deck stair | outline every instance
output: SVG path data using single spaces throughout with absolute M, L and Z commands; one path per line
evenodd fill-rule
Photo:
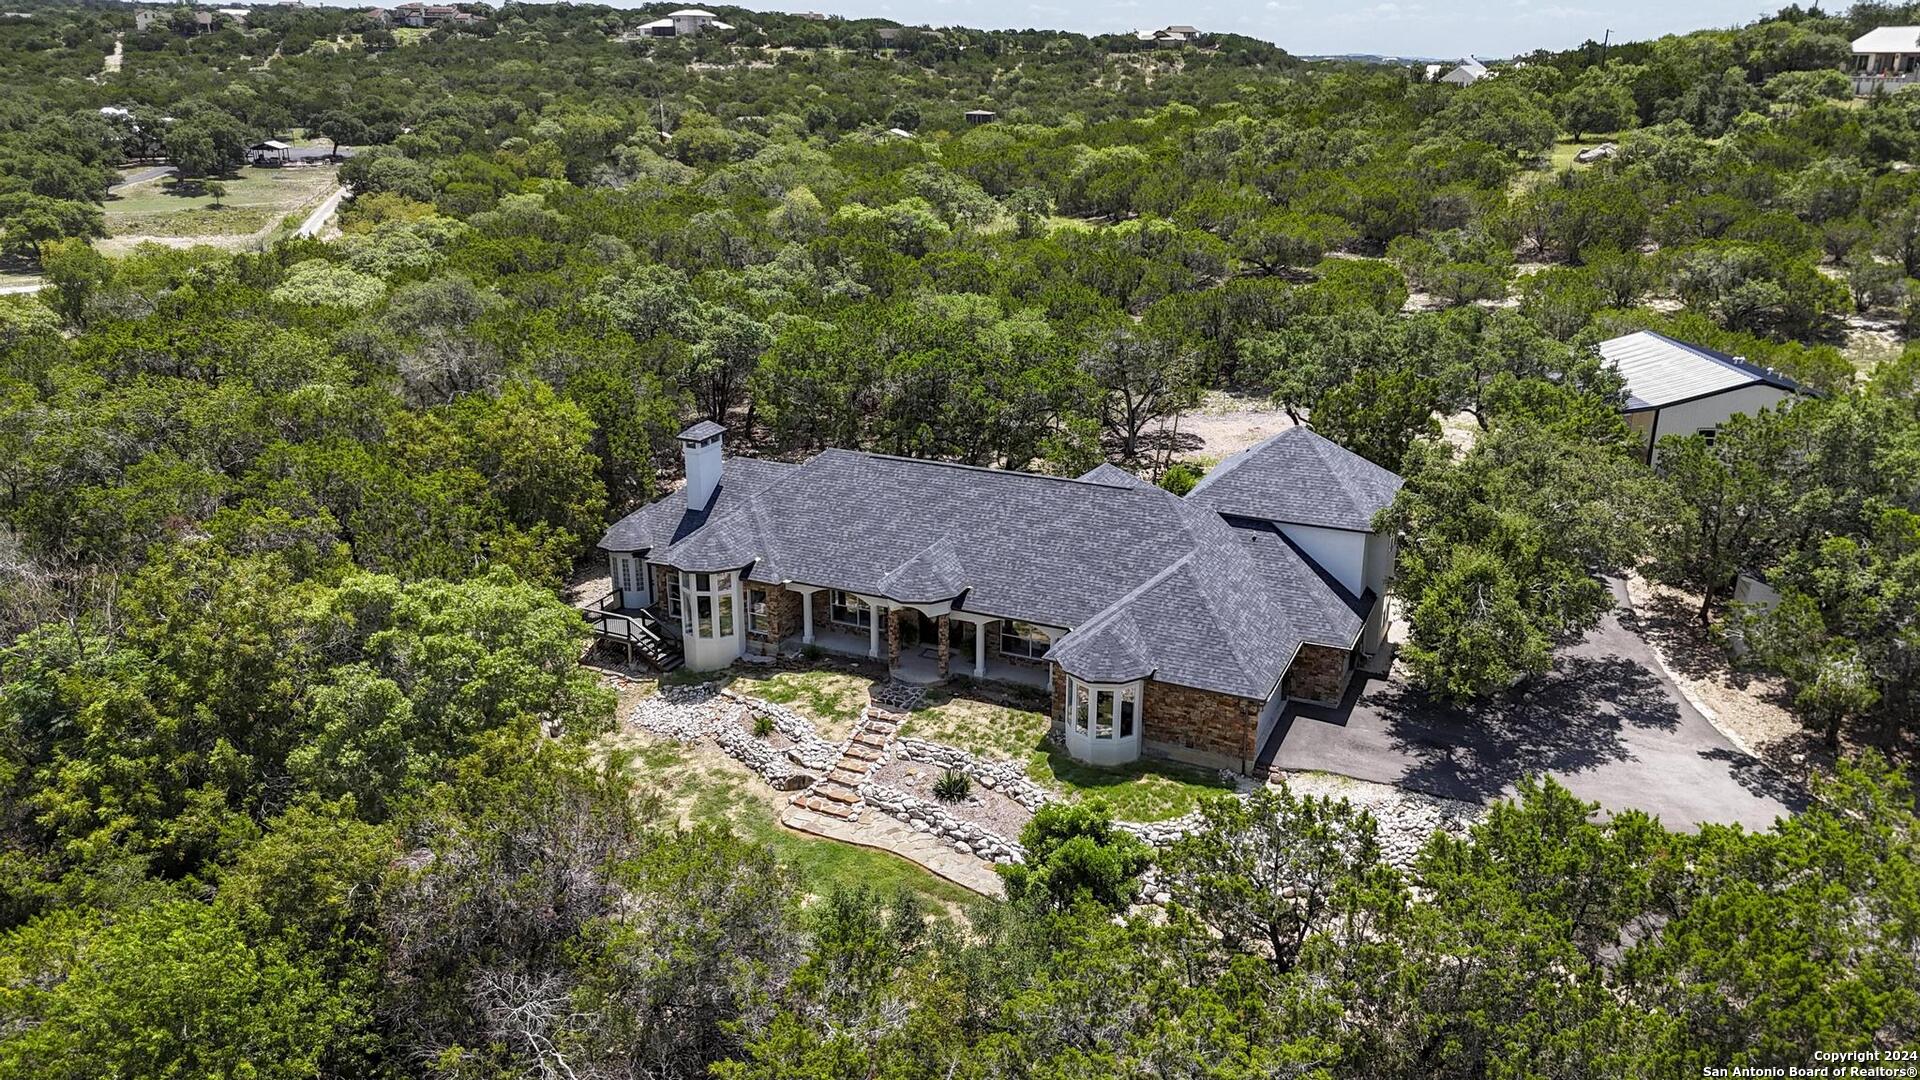
M 614 592 L 581 611 L 599 641 L 625 646 L 629 665 L 638 657 L 663 675 L 684 665 L 684 656 L 676 636 L 653 613 L 645 609 L 624 609 L 618 606 L 620 593 Z

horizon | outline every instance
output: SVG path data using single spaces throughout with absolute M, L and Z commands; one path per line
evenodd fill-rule
M 1543 49 L 1556 52 L 1601 39 L 1610 30 L 1614 43 L 1650 40 L 1666 35 L 1743 25 L 1773 13 L 1736 0 L 1706 0 L 1689 6 L 1642 0 L 1618 0 L 1605 11 L 1567 3 L 1508 0 L 1496 7 L 1462 0 L 1377 0 L 1357 9 L 1333 0 L 1266 0 L 1246 5 L 1209 2 L 1177 7 L 1125 0 L 1103 6 L 1047 0 L 926 0 L 912 4 L 878 0 L 872 3 L 795 5 L 773 8 L 742 5 L 745 10 L 793 13 L 815 10 L 849 19 L 882 18 L 908 25 L 959 26 L 990 30 L 1055 30 L 1092 36 L 1190 24 L 1204 32 L 1236 34 L 1267 41 L 1297 56 L 1373 55 L 1414 59 L 1504 58 Z M 658 5 L 653 3 L 605 1 L 607 6 L 629 11 Z M 372 4 L 317 0 L 309 6 L 360 7 Z M 275 6 L 274 0 L 234 4 L 229 6 Z

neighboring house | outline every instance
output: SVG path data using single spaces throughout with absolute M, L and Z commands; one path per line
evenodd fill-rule
M 362 11 L 362 15 L 371 22 L 381 27 L 391 26 L 392 18 L 388 10 L 380 7 L 370 7 Z
M 990 123 L 996 119 L 997 115 L 994 111 L 981 109 L 968 110 L 963 116 L 967 123 L 975 125 Z
M 1920 26 L 1887 26 L 1872 30 L 1852 42 L 1853 64 L 1852 78 L 1854 93 L 1864 95 L 1879 87 L 1895 89 L 1920 80 Z
M 637 30 L 644 36 L 661 37 L 675 37 L 695 35 L 707 29 L 732 30 L 733 26 L 720 21 L 714 13 L 698 9 L 685 9 L 669 13 L 666 17 L 642 24 Z
M 1700 433 L 1711 439 L 1718 428 L 1734 415 L 1756 413 L 1804 391 L 1796 382 L 1746 359 L 1680 341 L 1652 331 L 1641 331 L 1600 342 L 1601 359 L 1621 373 L 1627 385 L 1626 419 L 1647 443 L 1647 460 L 1652 463 L 1658 441 L 1667 435 Z
M 1470 56 L 1437 80 L 1442 83 L 1458 86 L 1469 86 L 1489 76 L 1490 72 L 1480 61 Z
M 1176 25 L 1154 30 L 1135 31 L 1136 40 L 1151 41 L 1164 46 L 1178 45 L 1194 41 L 1200 36 L 1200 32 L 1194 26 Z
M 609 638 L 640 641 L 659 664 L 711 671 L 743 658 L 815 649 L 883 659 L 900 678 L 937 682 L 953 673 L 1047 687 L 1068 753 L 1083 761 L 1118 765 L 1148 753 L 1246 770 L 1290 701 L 1340 701 L 1356 666 L 1382 646 L 1393 540 L 1372 531 L 1373 518 L 1393 498 L 1401 479 L 1301 427 L 1284 432 L 1219 465 L 1184 500 L 1110 465 L 1069 478 L 827 449 L 798 465 L 724 455 L 724 427 L 709 420 L 680 433 L 688 481 L 681 490 L 622 519 L 602 536 L 615 590 L 588 614 Z

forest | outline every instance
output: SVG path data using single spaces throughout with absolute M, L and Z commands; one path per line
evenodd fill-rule
M 1920 346 L 1920 93 L 1852 94 L 1848 41 L 1871 27 L 1920 22 L 1920 4 L 1787 9 L 1742 27 L 1518 57 L 1465 89 L 1386 64 L 1304 63 L 1274 44 L 1222 34 L 1173 50 L 1119 36 L 923 27 L 716 8 L 737 29 L 678 40 L 630 33 L 667 8 L 462 3 L 472 22 L 406 30 L 346 8 L 260 7 L 201 29 L 187 7 L 137 27 L 133 5 L 23 1 L 0 25 L 0 267 L 45 287 L 0 298 L 0 1077 L 468 1078 L 1673 1077 L 1920 1046 L 1920 832 L 1910 780 L 1920 718 Z M 1036 816 L 1006 897 L 947 912 L 861 883 L 809 882 L 762 844 L 664 811 L 644 764 L 607 747 L 616 697 L 580 659 L 587 628 L 563 596 L 605 526 L 677 482 L 676 431 L 700 417 L 727 422 L 731 451 L 793 461 L 830 446 L 1074 476 L 1109 461 L 1181 493 L 1210 465 L 1179 424 L 1216 394 L 1257 401 L 1408 478 L 1384 522 L 1401 536 L 1396 598 L 1411 627 L 1402 655 L 1426 693 L 1453 701 L 1519 694 L 1613 604 L 1602 577 L 1636 570 L 1697 600 L 1702 637 L 1787 692 L 1813 765 L 1808 809 L 1762 833 L 1595 811 L 1546 779 L 1460 836 L 1436 833 L 1410 870 L 1388 864 L 1367 811 L 1279 788 L 1206 804 L 1204 828 L 1156 854 L 1090 801 Z M 122 169 L 166 160 L 182 185 L 220 185 L 258 140 L 296 135 L 350 154 L 335 232 L 242 250 L 145 245 L 122 257 L 99 250 Z M 1670 436 L 1651 467 L 1596 342 L 1644 328 L 1768 364 L 1816 393 L 1704 436 Z M 1764 572 L 1783 600 L 1766 610 L 1732 602 L 1738 572 Z

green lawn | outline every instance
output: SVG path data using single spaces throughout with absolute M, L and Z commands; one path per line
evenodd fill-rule
M 1073 797 L 1100 797 L 1112 806 L 1118 819 L 1137 821 L 1160 821 L 1191 813 L 1202 797 L 1234 790 L 1211 771 L 1163 761 L 1144 761 L 1120 768 L 1102 768 L 1076 762 L 1046 737 L 1052 723 L 1043 703 L 1031 708 L 937 691 L 930 694 L 925 705 L 910 716 L 900 733 L 958 747 L 982 757 L 1024 761 L 1028 775 L 1043 785 Z
M 659 792 L 667 809 L 685 823 L 726 821 L 741 836 L 770 846 L 779 860 L 799 873 L 809 896 L 822 896 L 837 886 L 867 885 L 881 890 L 910 889 L 934 904 L 936 908 L 950 910 L 978 899 L 974 893 L 927 871 L 910 861 L 876 850 L 795 833 L 779 825 L 776 808 L 786 796 L 769 790 L 740 765 L 715 749 L 699 750 L 680 744 L 633 740 L 621 744 L 632 752 L 644 786 Z
M 1222 781 L 1214 771 L 1158 760 L 1144 759 L 1131 765 L 1116 767 L 1096 767 L 1072 760 L 1063 747 L 1051 744 L 1043 751 L 1036 751 L 1029 757 L 1028 774 L 1039 782 L 1079 798 L 1099 797 L 1109 804 L 1119 820 L 1145 822 L 1175 819 L 1193 811 L 1204 797 L 1233 792 L 1234 785 Z
M 170 184 L 158 179 L 143 183 L 109 198 L 105 206 L 105 224 L 112 237 L 188 237 L 247 236 L 267 228 L 279 219 L 317 204 L 336 186 L 336 170 L 331 166 L 290 168 L 243 168 L 236 176 L 220 181 L 226 190 L 217 208 L 212 197 L 199 186 Z

